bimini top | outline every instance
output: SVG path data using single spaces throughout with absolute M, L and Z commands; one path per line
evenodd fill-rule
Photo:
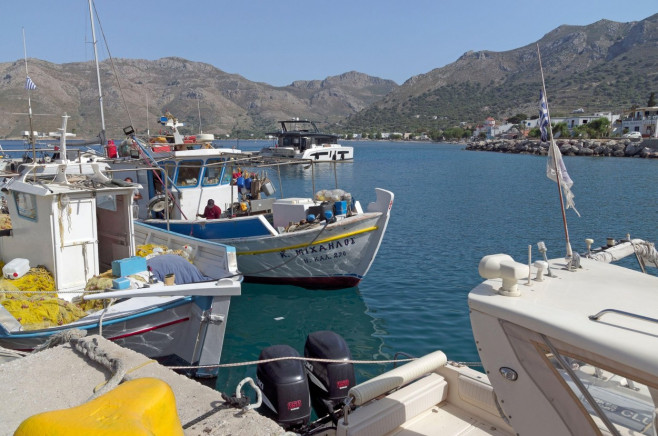
M 336 142 L 338 136 L 332 134 L 320 132 L 314 121 L 306 120 L 292 119 L 290 120 L 277 121 L 281 126 L 281 130 L 274 132 L 268 132 L 267 135 L 278 136 L 307 136 L 324 137 L 334 139 L 332 142 Z

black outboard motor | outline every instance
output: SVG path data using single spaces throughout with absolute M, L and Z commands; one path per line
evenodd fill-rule
M 318 416 L 328 413 L 333 413 L 347 396 L 349 389 L 355 385 L 355 377 L 353 364 L 347 362 L 333 363 L 306 361 L 305 367 L 309 380 L 313 401 L 313 405 Z M 305 345 L 304 352 L 305 357 L 338 360 L 352 360 L 351 352 L 344 339 L 333 331 L 318 331 L 308 335 Z
M 258 384 L 263 394 L 263 401 L 269 409 L 274 420 L 287 430 L 293 428 L 308 424 L 311 413 L 310 392 L 304 368 L 301 360 L 280 360 L 272 362 L 257 364 L 257 371 Z M 299 353 L 293 348 L 287 345 L 273 345 L 262 350 L 258 360 L 265 360 L 283 357 L 299 357 Z

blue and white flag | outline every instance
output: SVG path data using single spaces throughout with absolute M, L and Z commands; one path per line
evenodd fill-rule
M 542 90 L 540 90 L 540 101 L 539 120 L 540 120 L 539 124 L 541 135 L 541 141 L 545 143 L 548 139 L 548 134 L 547 129 L 549 126 L 549 119 L 547 103 L 544 95 Z
M 37 88 L 37 87 L 33 81 L 31 80 L 29 76 L 27 76 L 25 85 L 25 89 L 28 90 L 36 90 Z
M 567 209 L 572 208 L 576 214 L 580 217 L 580 213 L 576 210 L 574 200 L 574 194 L 570 191 L 574 183 L 568 173 L 561 154 L 560 150 L 553 140 L 549 146 L 547 169 L 547 177 L 553 181 L 558 182 L 558 176 L 560 181 L 559 184 L 561 186 L 565 199 L 566 207 Z

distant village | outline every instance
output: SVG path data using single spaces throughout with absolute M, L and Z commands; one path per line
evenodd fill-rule
M 555 127 L 560 124 L 565 124 L 570 136 L 580 136 L 577 132 L 587 125 L 605 119 L 609 127 L 606 137 L 658 138 L 658 106 L 637 107 L 625 115 L 608 112 L 598 112 L 590 114 L 585 114 L 583 108 L 574 110 L 570 116 L 564 117 L 551 117 L 551 125 Z M 504 120 L 499 125 L 493 117 L 488 117 L 483 123 L 475 125 L 463 122 L 459 125 L 463 130 L 472 132 L 470 137 L 461 139 L 473 140 L 480 139 L 521 139 L 531 137 L 533 133 L 538 131 L 539 118 L 535 117 L 514 123 Z M 431 136 L 426 133 L 418 134 L 394 132 L 383 132 L 376 138 L 369 139 L 397 139 L 432 140 Z M 350 139 L 362 139 L 364 134 L 352 134 Z

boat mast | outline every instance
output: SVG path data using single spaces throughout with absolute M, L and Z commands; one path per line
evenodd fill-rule
M 97 43 L 95 32 L 94 18 L 93 13 L 92 0 L 88 0 L 90 17 L 92 36 L 92 41 L 94 52 L 96 68 L 98 87 L 100 109 L 101 121 L 101 131 L 99 136 L 100 140 L 101 146 L 106 146 L 105 125 L 103 105 L 103 100 L 101 84 L 99 65 L 96 42 Z
M 27 85 L 27 79 L 26 80 L 26 87 L 28 98 L 28 105 L 29 127 L 29 140 L 32 147 L 33 155 L 33 162 L 36 162 L 35 137 L 34 138 L 33 121 L 31 103 L 30 89 Z M 25 33 L 24 28 L 22 28 L 23 39 L 24 51 L 24 59 L 26 74 L 26 79 L 29 78 L 26 50 Z
M 198 93 L 197 96 L 197 105 L 198 109 L 199 123 L 199 133 L 201 134 L 203 133 L 201 123 L 200 102 L 199 104 L 199 102 Z
M 147 138 L 150 137 L 150 132 L 148 118 L 149 120 L 149 108 L 148 91 L 146 94 L 146 124 L 147 130 L 146 135 L 147 133 Z

